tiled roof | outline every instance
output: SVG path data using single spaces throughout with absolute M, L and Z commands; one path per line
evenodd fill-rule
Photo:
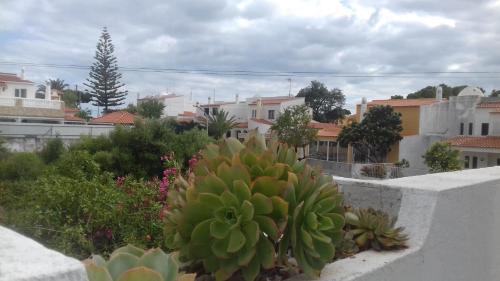
M 193 117 L 197 115 L 193 112 L 185 111 L 184 112 L 179 114 L 179 116 L 186 117 Z
M 374 100 L 370 102 L 368 102 L 368 106 L 387 105 L 389 105 L 393 107 L 414 107 L 432 104 L 438 102 L 440 102 L 434 98 L 423 98 L 421 99 L 398 99 L 378 100 Z
M 252 118 L 251 120 L 256 122 L 259 123 L 268 125 L 272 125 L 274 124 L 270 121 L 263 119 Z
M 309 126 L 313 128 L 319 129 L 317 135 L 317 137 L 328 138 L 337 138 L 340 133 L 342 129 L 342 127 L 332 123 L 327 123 L 311 122 Z
M 452 146 L 459 147 L 483 148 L 495 148 L 500 149 L 500 136 L 459 136 L 446 140 L 446 142 L 449 142 Z
M 134 120 L 136 117 L 135 115 L 125 111 L 117 111 L 92 119 L 90 123 L 93 124 L 130 124 L 130 125 L 134 124 Z
M 271 105 L 280 104 L 284 102 L 296 99 L 295 97 L 290 97 L 268 98 L 262 97 L 264 98 L 261 98 L 262 105 Z M 258 101 L 259 100 L 256 100 L 252 102 L 248 104 L 250 105 L 256 105 Z
M 478 108 L 500 108 L 500 101 L 495 101 L 497 102 L 484 102 L 477 105 Z
M 80 111 L 79 109 L 75 108 L 66 108 L 65 107 L 64 112 L 68 114 L 71 113 L 75 113 Z
M 34 83 L 31 81 L 22 79 L 15 74 L 9 73 L 0 73 L 0 82 L 10 82 L 27 83 Z
M 248 122 L 241 122 L 243 123 L 238 123 L 236 126 L 236 128 L 240 128 L 243 129 L 248 128 Z

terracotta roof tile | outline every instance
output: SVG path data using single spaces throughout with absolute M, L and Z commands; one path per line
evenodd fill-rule
M 185 111 L 184 112 L 179 114 L 179 116 L 186 117 L 193 117 L 197 115 L 193 112 Z
M 236 126 L 236 128 L 240 128 L 243 129 L 248 128 L 248 122 L 244 122 L 242 123 L 238 123 Z
M 500 149 L 500 136 L 459 136 L 446 140 L 446 142 L 449 142 L 452 146 L 459 147 L 483 148 L 495 148 Z
M 269 125 L 273 125 L 273 122 L 263 119 L 252 118 L 251 120 L 256 122 L 259 123 Z
M 31 81 L 22 79 L 15 74 L 9 73 L 0 73 L 0 82 L 10 82 L 27 83 L 34 83 Z
M 117 111 L 92 119 L 91 124 L 128 124 L 132 125 L 134 124 L 134 120 L 136 117 L 136 115 L 130 113 L 125 111 Z
M 413 107 L 427 105 L 435 103 L 440 101 L 433 98 L 425 98 L 421 99 L 397 99 L 379 100 L 375 100 L 368 102 L 368 106 L 387 105 L 389 105 L 393 107 Z
M 81 122 L 85 122 L 85 119 L 82 119 L 82 118 L 71 115 L 66 115 L 65 117 L 64 115 L 64 120 L 67 121 L 71 121 L 76 122 L 74 121 Z
M 75 108 L 65 108 L 64 111 L 66 113 L 75 113 L 80 111 L 79 109 Z

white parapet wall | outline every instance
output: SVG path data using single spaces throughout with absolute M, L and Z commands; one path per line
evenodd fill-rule
M 81 262 L 57 252 L 46 248 L 40 244 L 32 240 L 6 228 L 0 226 L 0 281 L 63 281 L 87 281 L 87 275 L 84 267 Z
M 404 226 L 410 237 L 408 249 L 391 252 L 381 252 L 367 251 L 358 254 L 354 257 L 341 260 L 329 265 L 323 270 L 320 280 L 329 281 L 485 281 L 500 280 L 500 205 L 500 167 L 488 168 L 436 174 L 381 181 L 368 181 L 340 178 L 335 178 L 345 196 L 346 203 L 356 206 L 379 208 L 399 217 L 397 225 Z

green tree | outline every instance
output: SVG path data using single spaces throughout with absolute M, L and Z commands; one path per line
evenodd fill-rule
M 7 157 L 9 152 L 6 146 L 6 140 L 2 137 L 0 137 L 0 160 L 1 160 Z
M 89 88 L 87 91 L 92 96 L 93 105 L 104 107 L 104 112 L 108 112 L 109 108 L 122 105 L 128 92 L 121 89 L 125 84 L 121 83 L 120 80 L 123 76 L 118 71 L 117 59 L 114 55 L 114 46 L 106 27 L 104 27 L 97 45 L 97 49 L 94 57 L 95 61 L 91 67 L 91 70 L 87 79 L 87 83 L 83 84 Z
M 136 105 L 132 104 L 127 104 L 129 105 L 125 108 L 125 112 L 126 111 L 132 114 L 136 114 L 138 111 L 138 109 Z
M 493 89 L 490 94 L 489 96 L 492 97 L 499 97 L 500 95 L 500 90 Z
M 403 99 L 405 98 L 401 95 L 393 95 L 392 94 L 391 99 Z
M 306 105 L 296 105 L 285 109 L 283 113 L 277 118 L 276 122 L 272 125 L 271 130 L 276 134 L 279 141 L 296 148 L 303 148 L 308 144 L 315 140 L 318 130 L 310 127 L 310 123 L 312 120 L 309 109 Z
M 165 105 L 160 101 L 152 99 L 153 100 L 147 100 L 140 103 L 137 107 L 137 112 L 142 116 L 146 118 L 154 119 L 158 119 L 162 116 Z
M 340 89 L 335 88 L 330 90 L 322 83 L 318 81 L 311 81 L 311 84 L 305 88 L 301 89 L 297 95 L 297 97 L 305 97 L 305 102 L 313 111 L 313 119 L 320 122 L 335 122 L 351 112 L 343 108 L 345 104 L 345 96 Z
M 368 160 L 373 163 L 380 163 L 385 162 L 387 154 L 390 152 L 392 145 L 398 142 L 402 139 L 401 132 L 403 130 L 401 118 L 401 114 L 395 112 L 391 106 L 375 106 L 368 111 L 360 123 L 353 123 L 349 126 L 344 127 L 339 135 L 338 140 L 342 146 L 346 146 L 350 143 L 352 143 L 357 155 Z
M 457 150 L 452 148 L 450 143 L 441 142 L 437 142 L 431 146 L 423 156 L 425 164 L 427 165 L 432 173 L 445 172 L 450 171 L 461 170 L 460 152 Z
M 236 127 L 237 123 L 236 118 L 233 116 L 229 117 L 229 113 L 223 110 L 219 110 L 214 114 L 209 115 L 208 120 L 208 134 L 216 139 L 221 139 L 228 131 Z
M 428 86 L 424 88 L 423 88 L 418 91 L 411 93 L 407 95 L 407 99 L 431 98 L 436 98 L 436 87 L 434 86 Z M 441 84 L 438 86 L 441 86 L 443 91 L 443 98 L 448 98 L 451 96 L 457 96 L 463 89 L 467 87 L 467 85 L 464 85 L 452 87 L 445 84 Z M 479 88 L 483 91 L 483 94 L 485 92 L 483 88 Z
M 91 111 L 89 110 L 83 110 L 83 109 L 79 111 L 75 114 L 75 116 L 86 120 L 87 121 L 88 121 L 92 118 L 91 113 Z
M 62 79 L 56 78 L 58 79 L 50 79 L 46 81 L 49 83 L 50 83 L 51 89 L 55 89 L 57 90 L 64 91 L 69 85 Z

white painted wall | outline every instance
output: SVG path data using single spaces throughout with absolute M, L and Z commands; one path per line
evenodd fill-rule
M 35 99 L 35 95 L 37 88 L 35 84 L 29 83 L 6 82 L 7 87 L 0 87 L 0 98 L 14 98 L 15 96 L 15 89 L 25 89 L 27 90 L 27 94 L 26 98 L 31 99 Z
M 409 161 L 411 169 L 428 170 L 427 166 L 424 162 L 423 156 L 430 147 L 435 143 L 444 140 L 444 136 L 440 135 L 416 135 L 404 137 L 400 142 L 399 147 L 399 160 L 405 159 Z
M 496 235 L 500 230 L 500 167 L 489 168 L 434 174 L 381 181 L 356 180 L 341 178 L 334 178 L 339 184 L 347 203 L 357 207 L 372 207 L 384 210 L 393 215 L 399 215 L 397 225 L 405 227 L 410 237 L 408 250 L 385 252 L 366 251 L 326 266 L 319 280 L 326 281 L 468 281 L 476 280 L 480 281 L 500 280 L 500 244 Z M 291 280 L 306 280 L 303 276 Z
M 193 101 L 188 97 L 183 95 L 178 95 L 180 96 L 166 98 L 164 99 L 159 99 L 164 103 L 165 107 L 163 111 L 163 116 L 166 117 L 177 117 L 177 116 L 185 111 L 191 112 L 195 112 L 195 109 Z
M 248 116 L 247 118 L 248 105 L 244 102 L 239 102 L 241 103 L 224 104 L 219 107 L 221 109 L 229 113 L 228 115 L 231 116 L 235 116 L 238 122 L 247 122 Z

